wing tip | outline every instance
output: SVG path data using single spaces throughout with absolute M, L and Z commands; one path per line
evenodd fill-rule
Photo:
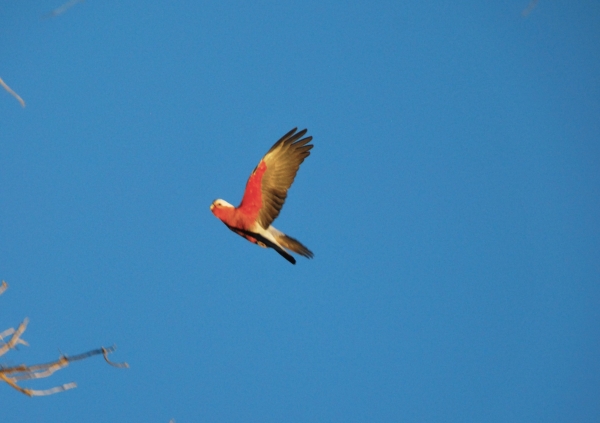
M 279 145 L 280 143 L 293 144 L 295 145 L 302 141 L 302 145 L 306 144 L 311 141 L 313 137 L 309 136 L 304 138 L 301 138 L 307 133 L 308 129 L 306 128 L 301 130 L 297 132 L 298 127 L 295 127 L 278 140 L 274 145 Z

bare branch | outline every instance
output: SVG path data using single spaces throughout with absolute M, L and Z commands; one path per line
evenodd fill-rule
M 0 380 L 5 382 L 15 389 L 22 393 L 31 397 L 34 396 L 42 396 L 51 395 L 56 393 L 65 391 L 76 387 L 76 383 L 69 383 L 58 386 L 44 390 L 35 390 L 21 387 L 15 383 L 14 379 L 6 376 L 2 373 L 2 370 L 0 370 Z
M 4 337 L 12 334 L 16 332 L 14 328 L 9 328 L 0 334 L 0 342 L 2 345 L 2 349 L 6 348 L 11 349 L 5 346 L 8 344 L 4 341 Z M 17 345 L 22 345 L 29 346 L 29 344 L 25 341 L 24 340 L 19 338 L 17 342 L 16 340 Z M 6 353 L 6 351 L 5 351 L 0 355 L 2 355 Z
M 111 365 L 115 367 L 122 368 L 128 368 L 129 366 L 127 362 L 121 363 L 114 363 L 108 359 L 108 355 L 116 350 L 116 346 L 112 346 L 107 348 L 103 347 L 80 354 L 73 356 L 62 356 L 61 358 L 69 362 L 77 361 L 85 359 L 92 356 L 102 354 L 106 362 Z M 47 365 L 39 365 L 42 366 L 47 366 L 54 363 L 50 363 Z M 30 368 L 34 368 L 34 366 Z
M 77 387 L 76 383 L 67 383 L 59 386 L 44 390 L 39 390 L 25 389 L 27 395 L 32 396 L 43 396 L 50 395 L 72 389 Z
M 24 320 L 14 332 L 12 332 L 12 336 L 10 340 L 6 343 L 0 347 L 0 356 L 4 355 L 9 350 L 13 348 L 18 344 L 29 345 L 25 341 L 21 340 L 20 337 L 26 329 L 28 323 L 28 319 L 26 317 Z M 9 332 L 12 328 L 8 330 Z
M 114 346 L 108 349 L 104 348 L 102 348 L 105 361 L 110 365 L 114 367 L 121 368 L 129 368 L 129 366 L 127 362 L 123 362 L 119 363 L 113 362 L 112 361 L 108 359 L 108 354 L 114 351 L 117 348 Z
M 103 347 L 70 357 L 65 355 L 61 356 L 58 360 L 48 363 L 29 366 L 25 365 L 21 365 L 10 367 L 0 367 L 0 380 L 5 382 L 17 390 L 29 396 L 36 396 L 49 395 L 77 387 L 75 383 L 70 383 L 44 390 L 34 390 L 23 388 L 18 385 L 18 381 L 36 379 L 48 377 L 57 371 L 67 366 L 71 362 L 85 359 L 95 355 L 103 355 L 108 363 L 120 367 L 128 367 L 127 363 L 116 364 L 109 361 L 107 355 L 116 349 L 113 347 L 106 348 Z
M 115 367 L 125 368 L 129 367 L 127 363 L 116 363 L 112 362 L 108 359 L 108 355 L 116 350 L 115 345 L 107 348 L 103 347 L 80 354 L 72 356 L 61 355 L 57 360 L 49 363 L 32 365 L 30 366 L 23 364 L 15 366 L 9 367 L 0 366 L 0 382 L 4 382 L 20 392 L 31 397 L 34 396 L 43 396 L 50 395 L 77 387 L 75 383 L 69 383 L 43 390 L 35 390 L 18 386 L 19 381 L 45 378 L 50 376 L 57 371 L 68 366 L 70 362 L 82 360 L 97 355 L 102 355 L 107 363 Z M 16 330 L 12 328 L 7 329 L 0 333 L 0 356 L 6 354 L 10 349 L 14 349 L 18 344 L 28 345 L 21 337 L 28 325 L 28 320 L 26 317 Z M 7 286 L 6 282 L 2 281 L 0 288 L 0 295 L 6 290 Z M 10 336 L 8 343 L 3 340 Z
M 48 363 L 29 366 L 25 365 L 21 365 L 10 367 L 4 367 L 0 366 L 0 381 L 5 382 L 12 387 L 22 393 L 29 396 L 42 396 L 49 395 L 75 388 L 77 384 L 73 383 L 65 384 L 45 390 L 35 390 L 19 387 L 18 381 L 25 380 L 45 378 L 50 376 L 57 371 L 67 366 L 70 362 L 75 361 L 82 360 L 95 355 L 103 355 L 106 361 L 110 364 L 116 367 L 128 367 L 127 363 L 117 364 L 111 362 L 108 358 L 108 354 L 114 351 L 115 346 L 107 348 L 103 347 L 70 357 L 65 355 L 60 356 L 58 360 Z M 4 343 L 0 347 L 0 357 L 20 344 L 28 345 L 25 341 L 20 338 L 27 328 L 28 321 L 27 317 L 18 327 L 17 329 L 11 328 L 0 333 L 0 342 Z M 4 342 L 4 337 L 10 336 L 9 342 Z
M 0 371 L 0 380 L 5 382 L 15 389 L 27 395 L 29 395 L 27 392 L 27 390 L 20 387 L 10 378 L 6 376 Z
M 0 85 L 9 93 L 15 98 L 18 100 L 22 107 L 26 107 L 24 106 L 26 105 L 23 99 L 14 91 L 0 78 Z
M 57 371 L 67 366 L 70 362 L 62 355 L 57 361 L 50 363 L 31 366 L 22 365 L 3 369 L 6 374 L 15 374 L 11 377 L 15 380 L 21 380 L 36 379 L 48 377 Z
M 8 336 L 13 334 L 15 330 L 13 329 L 15 328 L 9 328 L 2 332 L 0 332 L 0 342 L 4 343 L 4 338 Z

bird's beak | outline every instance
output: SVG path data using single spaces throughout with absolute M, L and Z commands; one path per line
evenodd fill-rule
M 214 208 L 214 204 L 211 204 L 210 207 L 211 212 Z

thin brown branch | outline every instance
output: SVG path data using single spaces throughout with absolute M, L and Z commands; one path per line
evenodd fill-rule
M 23 365 L 12 368 L 7 368 L 5 373 L 15 373 L 14 380 L 25 380 L 43 378 L 50 376 L 57 371 L 69 365 L 69 361 L 62 355 L 57 361 L 51 363 L 33 366 L 25 366 Z
M 103 347 L 93 350 L 88 351 L 88 352 L 73 356 L 68 357 L 64 355 L 64 358 L 68 360 L 68 362 L 76 361 L 88 358 L 89 357 L 102 354 L 104 357 L 106 362 L 111 365 L 115 367 L 123 368 L 127 368 L 130 366 L 126 363 L 114 363 L 108 359 L 108 355 L 116 350 L 116 346 L 112 346 L 107 348 Z
M 14 380 L 14 378 L 10 378 L 4 375 L 0 369 L 0 380 L 5 382 L 18 391 L 22 393 L 31 397 L 34 396 L 42 396 L 51 395 L 60 392 L 75 388 L 77 385 L 74 383 L 69 383 L 58 386 L 44 390 L 36 390 L 25 388 L 20 387 Z
M 32 396 L 43 396 L 50 395 L 72 389 L 77 387 L 76 383 L 69 383 L 44 390 L 40 390 L 24 389 L 27 391 L 27 395 Z
M 116 363 L 112 362 L 108 359 L 108 355 L 116 350 L 115 345 L 107 348 L 103 347 L 80 354 L 72 356 L 61 355 L 58 359 L 50 363 L 38 364 L 29 366 L 24 364 L 10 367 L 4 367 L 0 364 L 0 382 L 4 382 L 13 388 L 22 393 L 29 396 L 43 396 L 50 395 L 77 387 L 75 383 L 69 383 L 42 390 L 35 390 L 19 386 L 18 382 L 24 380 L 39 379 L 49 377 L 57 371 L 68 366 L 70 362 L 82 360 L 97 355 L 102 355 L 107 363 L 115 367 L 125 368 L 129 367 L 127 363 Z M 0 356 L 6 354 L 10 349 L 14 349 L 18 344 L 28 345 L 21 337 L 25 331 L 28 324 L 28 320 L 26 317 L 21 324 L 16 329 L 10 328 L 0 333 Z M 0 285 L 0 295 L 6 290 L 7 286 L 6 282 L 2 281 Z M 5 337 L 11 337 L 7 342 L 4 341 Z
M 22 365 L 9 368 L 5 369 L 8 371 L 14 371 L 13 370 L 20 372 L 45 372 L 49 371 L 53 372 L 67 366 L 71 360 L 66 357 L 61 355 L 58 360 L 48 363 L 46 363 L 29 366 Z
M 108 354 L 112 352 L 117 348 L 113 346 L 108 349 L 104 348 L 102 348 L 105 361 L 110 365 L 114 367 L 121 368 L 129 368 L 129 366 L 127 362 L 123 362 L 119 363 L 113 362 L 112 361 L 108 359 Z
M 106 348 L 102 347 L 101 348 L 89 351 L 88 352 L 72 356 L 61 355 L 58 360 L 48 363 L 29 366 L 25 365 L 21 365 L 10 367 L 0 367 L 0 380 L 6 382 L 15 389 L 29 396 L 36 396 L 49 395 L 77 387 L 75 383 L 70 383 L 44 390 L 34 390 L 23 388 L 18 385 L 18 381 L 49 377 L 57 371 L 67 366 L 71 362 L 85 359 L 95 355 L 103 355 L 106 361 L 110 364 L 116 367 L 128 367 L 128 363 L 114 363 L 107 359 L 107 355 L 115 350 L 115 347 Z
M 2 371 L 0 371 L 0 380 L 5 382 L 15 389 L 27 395 L 29 395 L 26 389 L 20 387 L 10 378 L 4 375 Z
M 12 334 L 11 339 L 6 343 L 0 347 L 0 356 L 4 355 L 7 351 L 13 348 L 19 344 L 27 345 L 26 341 L 21 340 L 20 337 L 26 329 L 28 323 L 28 319 L 26 317 L 23 322 L 19 326 Z
M 15 330 L 13 329 L 15 328 L 9 328 L 2 332 L 0 332 L 0 342 L 4 343 L 4 338 L 8 336 L 13 334 Z
M 22 107 L 23 107 L 27 106 L 26 105 L 23 99 L 14 91 L 0 78 L 0 85 L 9 93 L 15 98 L 18 100 Z

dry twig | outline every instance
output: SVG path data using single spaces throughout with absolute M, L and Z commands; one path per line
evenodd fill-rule
M 77 355 L 73 356 L 62 355 L 55 361 L 49 363 L 33 365 L 29 366 L 24 364 L 10 367 L 0 367 L 0 381 L 5 382 L 15 389 L 24 394 L 30 396 L 42 396 L 49 395 L 75 388 L 77 385 L 73 382 L 43 390 L 35 390 L 19 386 L 19 381 L 26 380 L 45 378 L 50 376 L 57 371 L 67 367 L 69 363 L 85 359 L 95 355 L 103 355 L 108 363 L 117 367 L 129 367 L 127 363 L 114 363 L 107 359 L 107 355 L 115 350 L 115 347 L 101 348 Z M 11 346 L 15 344 L 14 340 L 18 333 L 16 330 L 13 337 L 5 346 Z
M 111 365 L 117 367 L 125 368 L 129 367 L 127 363 L 117 363 L 111 362 L 108 358 L 108 354 L 113 353 L 117 347 L 113 346 L 107 348 L 103 347 L 73 356 L 61 355 L 58 360 L 49 363 L 32 365 L 30 366 L 24 364 L 16 366 L 8 367 L 0 366 L 0 381 L 5 382 L 12 387 L 22 393 L 29 396 L 43 396 L 50 395 L 77 387 L 75 383 L 69 383 L 43 390 L 35 390 L 19 386 L 19 381 L 26 380 L 45 378 L 50 376 L 57 371 L 67 366 L 72 362 L 82 360 L 97 355 L 103 355 L 106 361 Z M 27 317 L 16 329 L 10 328 L 0 333 L 0 356 L 6 354 L 10 349 L 14 349 L 18 344 L 28 345 L 21 337 L 27 328 L 28 320 Z M 0 294 L 6 289 L 7 285 L 4 281 L 2 282 Z M 10 336 L 10 338 L 6 343 L 3 339 Z
M 26 329 L 28 323 L 28 319 L 26 317 L 23 322 L 19 325 L 17 329 L 10 328 L 2 333 L 5 336 L 12 335 L 10 340 L 6 343 L 4 343 L 2 338 L 3 345 L 0 348 L 0 356 L 4 355 L 8 350 L 13 349 L 20 344 L 27 345 L 26 341 L 19 339 Z
M 0 85 L 9 93 L 15 98 L 18 100 L 22 107 L 26 107 L 24 106 L 26 105 L 23 99 L 14 91 L 0 78 Z

